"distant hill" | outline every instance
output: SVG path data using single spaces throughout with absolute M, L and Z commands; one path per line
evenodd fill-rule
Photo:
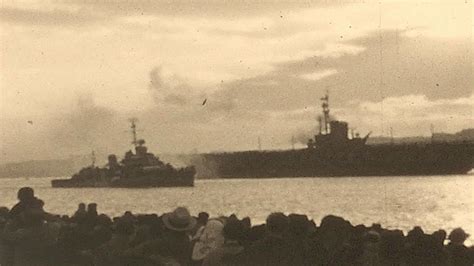
M 454 134 L 436 133 L 434 134 L 433 139 L 436 141 L 449 141 L 447 142 L 454 141 L 474 141 L 474 128 L 470 128 L 472 129 L 465 129 L 459 132 Z
M 66 159 L 44 160 L 33 160 L 20 162 L 8 163 L 0 165 L 0 178 L 17 177 L 56 177 L 71 176 L 75 172 L 85 165 L 90 164 L 90 159 L 86 158 L 86 156 L 77 156 L 77 157 Z
M 29 161 L 5 164 L 0 166 L 0 177 L 38 177 L 53 176 L 57 177 L 70 175 L 73 170 L 73 164 L 72 160 L 32 160 L 34 161 Z
M 367 144 L 384 144 L 392 142 L 396 144 L 407 143 L 419 143 L 442 142 L 463 142 L 465 141 L 470 142 L 474 142 L 474 128 L 469 129 L 465 129 L 459 132 L 453 134 L 443 133 L 434 133 L 432 137 L 425 137 L 421 136 L 409 137 L 393 138 L 393 140 L 389 137 L 385 137 L 377 136 L 369 138 Z

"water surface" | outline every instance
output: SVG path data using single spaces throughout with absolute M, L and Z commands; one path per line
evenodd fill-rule
M 240 216 L 249 216 L 256 222 L 262 222 L 270 212 L 279 211 L 287 213 L 294 212 L 307 214 L 318 223 L 324 215 L 333 214 L 342 216 L 355 224 L 365 224 L 380 223 L 386 227 L 407 230 L 416 225 L 420 225 L 429 232 L 442 228 L 448 230 L 457 227 L 462 227 L 470 233 L 474 234 L 474 176 L 402 177 L 295 178 L 267 179 L 197 180 L 195 188 L 165 188 L 131 189 L 107 188 L 69 189 L 51 188 L 50 183 L 51 178 L 9 179 L 0 179 L 0 205 L 12 206 L 16 201 L 16 191 L 23 186 L 32 186 L 38 196 L 46 202 L 45 209 L 53 213 L 72 214 L 80 202 L 97 202 L 99 211 L 111 215 L 119 215 L 128 209 L 135 213 L 166 212 L 177 206 L 187 206 L 194 215 L 203 210 L 215 215 L 236 213 Z

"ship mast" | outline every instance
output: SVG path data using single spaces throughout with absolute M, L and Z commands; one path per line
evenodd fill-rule
M 92 151 L 91 156 L 91 162 L 92 160 L 91 167 L 93 168 L 95 167 L 96 159 L 95 153 L 93 149 Z
M 330 111 L 329 106 L 329 96 L 327 91 L 326 94 L 322 99 L 321 97 L 323 113 L 324 117 L 324 128 L 325 134 L 329 134 L 329 115 Z
M 136 129 L 136 122 L 139 120 L 135 118 L 131 118 L 129 121 L 131 122 L 131 127 L 132 137 L 133 139 L 132 138 L 132 143 L 136 148 L 138 145 Z
M 319 131 L 319 135 L 323 134 L 322 133 L 322 126 L 323 128 L 322 122 L 323 118 L 319 115 L 318 114 L 317 121 L 318 119 Z

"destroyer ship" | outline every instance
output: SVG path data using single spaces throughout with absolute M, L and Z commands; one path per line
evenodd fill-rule
M 408 176 L 441 175 L 454 175 L 467 174 L 474 166 L 474 142 L 445 142 L 390 144 L 368 145 L 367 143 L 370 133 L 363 137 L 356 134 L 349 134 L 349 128 L 347 122 L 330 119 L 329 97 L 327 93 L 322 99 L 322 115 L 319 119 L 319 132 L 312 138 L 308 140 L 306 148 L 293 150 L 255 151 L 209 153 L 194 157 L 190 161 L 196 165 L 199 174 L 206 177 L 229 178 L 263 178 L 286 177 L 332 177 L 355 176 Z
M 132 144 L 134 145 L 135 153 L 130 150 L 126 152 L 123 159 L 119 162 L 116 155 L 112 154 L 108 156 L 108 162 L 105 167 L 95 167 L 95 156 L 93 156 L 92 165 L 83 168 L 69 179 L 60 179 L 52 180 L 52 187 L 62 188 L 73 187 L 111 187 L 134 188 L 159 187 L 190 187 L 194 186 L 194 180 L 196 172 L 195 168 L 192 166 L 181 168 L 176 168 L 168 163 L 163 162 L 156 156 L 152 153 L 150 153 L 145 145 L 145 140 L 141 139 L 137 139 L 136 126 L 136 120 L 131 120 L 131 127 L 133 138 Z

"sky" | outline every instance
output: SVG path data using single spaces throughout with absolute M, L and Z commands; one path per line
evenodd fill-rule
M 321 97 L 329 91 L 332 118 L 348 121 L 351 128 L 363 135 L 388 136 L 391 127 L 395 137 L 429 135 L 432 124 L 436 132 L 454 132 L 474 126 L 473 59 L 473 1 L 370 1 L 279 1 L 273 0 L 251 1 L 222 0 L 194 1 L 103 0 L 93 1 L 24 1 L 2 0 L 0 8 L 0 148 L 2 161 L 61 158 L 77 154 L 86 154 L 93 150 L 101 154 L 115 153 L 120 155 L 130 147 L 129 118 L 138 118 L 139 137 L 145 138 L 151 150 L 157 153 L 205 152 L 256 149 L 259 137 L 263 149 L 282 149 L 291 147 L 291 138 L 304 141 L 316 132 Z

